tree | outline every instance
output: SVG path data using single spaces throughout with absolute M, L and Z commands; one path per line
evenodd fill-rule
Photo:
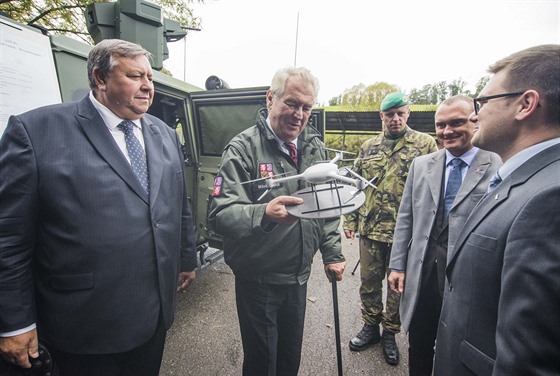
M 365 85 L 361 83 L 345 91 L 341 96 L 340 104 L 343 105 L 349 106 L 356 110 L 369 111 L 374 111 L 379 110 L 381 102 L 387 94 L 397 91 L 398 89 L 392 85 L 384 82 L 378 82 L 374 84 L 366 87 Z
M 87 5 L 94 2 L 109 2 L 106 0 L 0 0 L 0 11 L 4 12 L 11 18 L 22 23 L 38 27 L 50 33 L 72 35 L 89 43 L 91 43 L 85 22 L 84 12 Z M 161 6 L 164 16 L 178 22 L 183 26 L 193 28 L 199 28 L 201 20 L 193 14 L 192 10 L 188 5 L 195 2 L 204 3 L 204 0 L 150 0 Z
M 481 78 L 480 78 L 476 85 L 475 90 L 474 97 L 477 97 L 488 82 L 490 80 L 490 76 L 485 76 Z
M 471 92 L 466 88 L 467 82 L 460 78 L 452 81 L 448 84 L 446 81 L 442 81 L 432 84 L 425 85 L 420 89 L 413 88 L 410 92 L 409 97 L 411 103 L 427 105 L 428 104 L 437 104 L 450 96 L 461 95 L 472 96 Z M 480 91 L 487 81 L 483 81 L 484 78 L 479 81 L 477 88 L 477 92 L 481 92 Z M 482 85 L 479 90 L 478 87 L 479 85 Z
M 338 97 L 332 97 L 329 101 L 329 106 L 336 106 L 341 104 L 341 96 L 336 96 Z
M 416 104 L 423 104 L 421 105 L 431 104 L 429 98 L 431 89 L 431 85 L 424 85 L 421 89 L 417 89 L 415 88 L 411 89 L 411 90 L 408 96 L 411 103 Z
M 461 78 L 453 80 L 448 86 L 449 94 L 451 96 L 459 95 L 460 94 L 469 96 L 470 95 L 470 91 L 469 90 L 465 90 L 465 86 L 468 84 Z

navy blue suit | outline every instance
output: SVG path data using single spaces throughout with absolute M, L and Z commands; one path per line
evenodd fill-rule
M 178 272 L 196 269 L 195 243 L 192 219 L 184 184 L 183 159 L 177 134 L 159 119 L 147 114 L 141 119 L 150 181 L 150 197 L 144 192 L 131 167 L 88 97 L 78 102 L 49 106 L 11 117 L 0 144 L 0 292 L 0 333 L 23 329 L 36 321 L 40 335 L 61 351 L 85 354 L 118 353 L 135 348 L 149 340 L 161 318 L 166 329 L 171 326 L 174 315 Z

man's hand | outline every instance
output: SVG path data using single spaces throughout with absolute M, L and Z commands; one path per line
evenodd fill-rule
M 38 338 L 36 328 L 27 332 L 15 336 L 7 337 L 0 337 L 0 355 L 7 361 L 24 368 L 31 368 L 31 364 L 29 361 L 29 357 L 35 358 L 39 358 L 38 345 Z
M 331 280 L 331 273 L 334 273 L 337 281 L 341 281 L 342 280 L 342 276 L 346 265 L 346 261 L 345 261 L 337 263 L 329 264 L 324 265 L 324 269 L 328 279 Z
M 351 230 L 344 230 L 344 234 L 347 239 L 349 239 L 353 240 L 355 237 L 355 232 Z
M 404 287 L 405 273 L 403 272 L 391 271 L 388 278 L 388 284 L 391 290 L 400 295 L 404 292 Z
M 177 292 L 185 292 L 194 280 L 196 276 L 196 275 L 195 271 L 191 271 L 187 272 L 180 272 L 179 275 L 177 286 Z
M 268 202 L 266 207 L 262 225 L 265 226 L 271 222 L 286 225 L 290 225 L 296 222 L 300 218 L 290 215 L 285 207 L 292 205 L 298 205 L 303 203 L 303 199 L 290 196 L 279 196 Z

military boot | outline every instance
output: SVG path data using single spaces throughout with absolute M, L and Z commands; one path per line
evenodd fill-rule
M 360 351 L 365 349 L 368 345 L 373 344 L 379 343 L 380 337 L 379 325 L 374 325 L 364 324 L 364 325 L 360 332 L 355 337 L 350 340 L 349 345 L 350 350 L 355 351 Z
M 382 345 L 385 360 L 388 364 L 396 366 L 399 362 L 399 351 L 395 339 L 395 333 L 390 332 L 384 329 L 381 339 L 381 347 Z

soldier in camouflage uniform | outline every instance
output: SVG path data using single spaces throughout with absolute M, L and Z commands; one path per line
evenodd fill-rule
M 395 340 L 395 334 L 400 332 L 399 303 L 399 296 L 392 291 L 388 291 L 385 312 L 383 312 L 382 291 L 383 280 L 389 273 L 388 265 L 398 209 L 411 162 L 415 157 L 436 151 L 437 147 L 433 137 L 411 129 L 406 123 L 410 113 L 408 99 L 403 93 L 398 92 L 387 95 L 381 105 L 380 115 L 383 126 L 383 132 L 363 144 L 354 165 L 355 172 L 368 179 L 377 178 L 376 183 L 377 189 L 369 188 L 365 191 L 366 197 L 365 204 L 357 211 L 346 216 L 343 227 L 346 238 L 353 239 L 356 232 L 360 234 L 360 263 L 361 283 L 360 292 L 364 325 L 361 331 L 349 343 L 350 350 L 359 351 L 364 349 L 369 345 L 381 342 L 386 362 L 392 365 L 397 365 L 399 361 L 399 353 Z M 383 334 L 380 335 L 379 324 L 383 325 Z

